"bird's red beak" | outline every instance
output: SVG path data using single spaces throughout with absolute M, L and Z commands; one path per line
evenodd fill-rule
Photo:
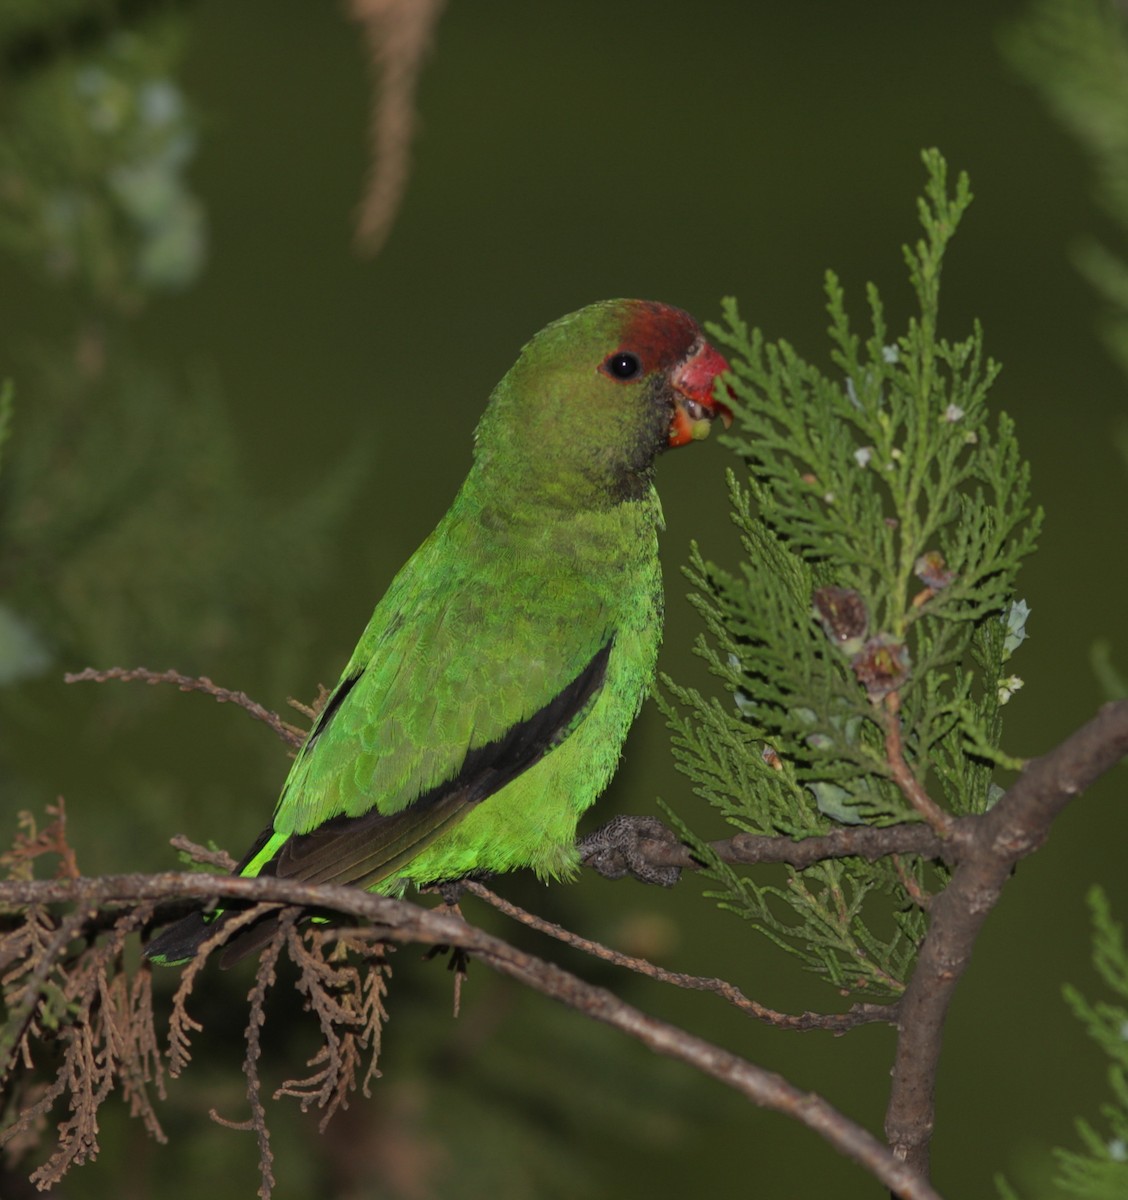
M 729 365 L 723 356 L 708 343 L 702 342 L 699 349 L 683 362 L 673 376 L 672 383 L 676 392 L 675 409 L 669 432 L 668 443 L 669 447 L 678 447 L 708 436 L 713 421 L 719 417 L 727 429 L 732 423 L 733 415 L 730 409 L 715 396 L 718 377 L 729 370 Z

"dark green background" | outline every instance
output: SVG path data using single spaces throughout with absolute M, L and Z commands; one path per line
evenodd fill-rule
M 186 39 L 179 82 L 203 119 L 201 149 L 188 177 L 207 209 L 210 249 L 203 277 L 186 293 L 153 300 L 131 324 L 131 353 L 174 381 L 207 376 L 223 395 L 251 492 L 281 506 L 361 456 L 363 478 L 325 561 L 297 539 L 285 548 L 292 572 L 318 575 L 242 630 L 237 656 L 215 661 L 186 646 L 146 665 L 205 673 L 274 707 L 332 682 L 387 580 L 446 508 L 469 462 L 470 435 L 488 393 L 524 340 L 549 319 L 603 296 L 661 298 L 714 320 L 721 295 L 736 294 L 749 321 L 825 363 L 824 268 L 841 274 L 861 323 L 865 281 L 880 285 L 894 330 L 908 317 L 900 243 L 915 236 L 921 147 L 935 145 L 971 177 L 976 199 L 945 266 L 943 332 L 958 338 L 980 317 L 989 352 L 1005 365 L 993 401 L 1014 416 L 1047 518 L 1040 551 L 1020 580 L 1033 614 L 1015 667 L 1027 684 L 1008 709 L 1007 750 L 1024 757 L 1045 751 L 1094 712 L 1102 697 L 1087 660 L 1095 637 L 1124 645 L 1124 473 L 1112 440 L 1124 417 L 1124 384 L 1098 339 L 1099 303 L 1069 263 L 1069 248 L 1084 235 L 1114 237 L 1092 200 L 1088 164 L 999 55 L 998 38 L 1023 5 L 869 3 L 452 2 L 443 17 L 419 93 L 420 126 L 406 201 L 385 250 L 372 262 L 353 255 L 349 224 L 365 178 L 370 77 L 358 33 L 335 4 L 207 0 L 179 9 Z M 743 1194 L 776 1198 L 878 1196 L 880 1188 L 798 1126 L 732 1096 L 473 970 L 463 1018 L 450 1021 L 445 972 L 409 951 L 398 956 L 382 1081 L 311 1151 L 296 1137 L 315 1125 L 276 1104 L 278 1197 L 430 1196 L 427 1162 L 454 1173 L 443 1194 L 509 1196 Z M 1123 775 L 1117 771 L 1065 813 L 1046 849 L 1023 864 L 984 933 L 950 1017 L 938 1093 L 934 1180 L 946 1197 L 990 1196 L 996 1169 L 1021 1182 L 1103 1097 L 1103 1066 L 1060 1000 L 1063 979 L 1094 992 L 1083 893 L 1099 879 L 1125 914 Z M 3 708 L 4 816 L 66 796 L 80 860 L 89 871 L 159 869 L 174 861 L 163 837 L 177 831 L 239 851 L 264 823 L 286 765 L 269 732 L 200 697 L 145 695 L 108 720 L 111 686 L 63 689 L 61 671 L 86 665 L 77 649 L 46 676 L 11 692 Z M 242 1116 L 237 1063 L 246 979 L 215 975 L 196 1005 L 216 1026 L 168 1111 L 170 1149 L 108 1118 L 103 1156 L 59 1187 L 58 1196 L 251 1196 L 257 1186 L 253 1139 L 212 1127 L 206 1107 Z M 763 1003 L 786 1009 L 833 1007 L 839 999 L 707 901 L 692 878 L 671 894 L 585 877 L 562 897 L 513 880 L 500 888 L 596 936 L 654 952 L 666 966 L 730 978 Z M 880 1132 L 893 1038 L 878 1028 L 841 1038 L 775 1033 L 729 1013 L 717 999 L 676 996 L 582 965 L 635 1001 L 786 1075 Z M 697 631 L 678 572 L 692 537 L 718 559 L 733 552 L 724 499 L 725 451 L 709 443 L 661 462 L 668 611 L 663 667 L 683 680 L 699 677 L 688 648 Z M 43 404 L 26 349 L 68 345 L 73 317 L 59 293 L 15 261 L 0 263 L 0 352 L 18 387 L 18 414 Z M 703 834 L 718 826 L 671 768 L 660 717 L 649 705 L 629 742 L 623 770 L 599 810 L 650 810 L 658 793 Z M 279 1079 L 296 1073 L 308 1050 L 283 1001 L 265 1050 Z M 169 527 L 162 551 L 174 560 L 195 532 Z M 293 629 L 287 647 L 263 629 Z

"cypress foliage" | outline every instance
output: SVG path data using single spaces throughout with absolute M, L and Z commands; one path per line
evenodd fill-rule
M 772 343 L 741 319 L 735 300 L 724 303 L 724 324 L 710 331 L 730 354 L 735 428 L 726 440 L 741 464 L 728 475 L 733 515 L 745 556 L 729 568 L 709 561 L 694 547 L 686 572 L 704 628 L 696 648 L 719 683 L 714 696 L 666 680 L 663 701 L 679 766 L 703 798 L 741 831 L 802 837 L 826 832 L 838 824 L 890 824 L 919 818 L 895 770 L 898 755 L 924 790 L 950 814 L 983 812 L 993 800 L 997 770 L 1014 765 L 1001 748 L 1003 706 L 1022 682 L 1010 672 L 1009 658 L 1025 636 L 1026 606 L 1014 595 L 1018 566 L 1034 548 L 1041 516 L 1030 504 L 1029 474 L 1007 415 L 990 416 L 986 399 L 1000 368 L 985 355 L 979 325 L 960 341 L 939 334 L 940 279 L 944 256 L 972 196 L 965 174 L 950 189 L 943 157 L 935 149 L 923 155 L 928 180 L 918 206 L 923 235 L 903 253 L 919 308 L 902 333 L 892 334 L 876 287 L 868 287 L 869 333 L 855 333 L 837 276 L 826 275 L 831 367 L 821 369 L 784 341 Z M 761 883 L 721 862 L 698 838 L 694 840 L 721 906 L 740 915 L 840 990 L 898 995 L 924 928 L 923 908 L 934 868 L 913 860 L 839 860 L 789 872 L 785 887 Z

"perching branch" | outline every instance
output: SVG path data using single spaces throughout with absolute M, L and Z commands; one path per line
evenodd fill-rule
M 315 885 L 269 877 L 249 878 L 171 873 L 109 876 L 94 879 L 0 882 L 0 905 L 69 904 L 84 912 L 99 912 L 118 907 L 130 908 L 144 901 L 237 899 L 329 910 L 374 925 L 389 942 L 453 946 L 500 972 L 586 1015 L 620 1030 L 657 1052 L 683 1062 L 721 1081 L 758 1105 L 798 1119 L 906 1200 L 939 1200 L 939 1195 L 911 1169 L 895 1159 L 877 1139 L 815 1095 L 797 1089 L 783 1078 L 675 1026 L 648 1015 L 605 990 L 474 927 L 448 911 L 428 909 L 347 887 Z
M 884 827 L 860 826 L 840 827 L 826 834 L 797 840 L 787 837 L 743 833 L 708 843 L 723 862 L 734 865 L 783 864 L 802 869 L 830 859 L 856 857 L 871 862 L 894 855 L 909 854 L 947 862 L 952 852 L 946 840 L 941 838 L 924 823 L 907 823 Z M 647 862 L 655 867 L 672 866 L 695 869 L 702 866 L 689 847 L 681 843 L 643 838 L 638 841 L 640 852 Z

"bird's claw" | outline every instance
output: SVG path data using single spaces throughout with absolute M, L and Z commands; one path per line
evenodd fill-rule
M 459 902 L 466 889 L 462 879 L 439 882 L 433 885 L 446 907 L 458 910 Z
M 645 816 L 618 816 L 579 840 L 578 847 L 581 864 L 592 868 L 608 879 L 619 879 L 629 874 L 642 882 L 667 887 L 673 887 L 680 879 L 681 867 L 657 865 L 648 860 L 642 848 L 644 842 L 658 842 L 674 845 L 681 844 L 677 835 L 657 818 Z

